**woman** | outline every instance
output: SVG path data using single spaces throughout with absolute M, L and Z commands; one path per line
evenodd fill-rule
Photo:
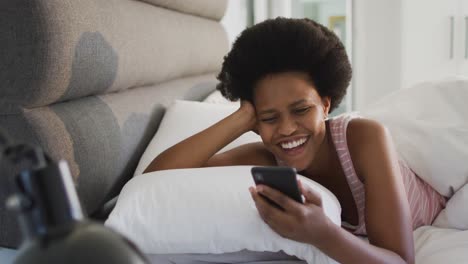
M 328 114 L 338 106 L 345 94 L 351 78 L 351 67 L 344 48 L 337 36 L 323 26 L 311 20 L 278 18 L 263 22 L 245 30 L 235 42 L 231 51 L 224 59 L 223 67 L 218 77 L 219 82 L 218 88 L 224 96 L 232 100 L 241 99 L 241 106 L 236 112 L 210 127 L 170 148 L 154 159 L 145 172 L 166 169 L 196 167 L 236 165 L 279 165 L 295 167 L 301 174 L 323 185 L 335 194 L 342 207 L 342 227 L 336 227 L 323 213 L 320 196 L 311 189 L 299 184 L 306 201 L 301 205 L 275 190 L 262 185 L 249 188 L 261 217 L 274 231 L 287 238 L 313 245 L 340 263 L 415 263 L 412 230 L 419 226 L 430 224 L 445 204 L 444 198 L 423 182 L 398 158 L 389 133 L 382 125 L 375 121 L 350 115 L 344 115 L 329 119 Z M 262 137 L 262 142 L 247 144 L 220 154 L 214 154 L 244 133 L 253 130 Z M 271 206 L 260 194 L 264 195 L 279 204 L 284 210 Z M 368 235 L 369 244 L 354 235 Z

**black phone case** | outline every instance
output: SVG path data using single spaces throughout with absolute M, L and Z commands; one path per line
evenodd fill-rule
M 256 185 L 263 184 L 275 189 L 279 191 L 293 199 L 298 202 L 302 204 L 303 203 L 301 194 L 297 184 L 296 173 L 296 169 L 289 167 L 254 167 L 250 170 Z M 268 199 L 272 204 L 273 202 Z

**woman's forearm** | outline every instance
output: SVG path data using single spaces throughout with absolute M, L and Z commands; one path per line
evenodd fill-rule
M 340 263 L 344 264 L 351 263 L 364 263 L 369 264 L 374 263 L 405 264 L 409 263 L 413 264 L 415 260 L 405 260 L 398 254 L 389 250 L 375 246 L 366 242 L 338 226 L 332 225 L 329 237 L 321 242 L 314 245 L 319 249 L 326 254 Z
M 186 139 L 164 151 L 153 160 L 144 172 L 149 172 L 159 170 L 181 168 L 192 168 L 204 166 L 209 159 L 222 148 L 246 132 L 250 130 L 251 122 L 247 117 L 247 116 L 236 110 L 234 113 L 208 128 Z

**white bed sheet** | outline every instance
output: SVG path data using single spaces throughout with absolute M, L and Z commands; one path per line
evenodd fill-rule
M 463 231 L 454 229 L 445 229 L 432 226 L 423 226 L 414 231 L 414 235 L 416 258 L 416 263 L 419 264 L 468 264 L 468 230 Z
M 304 261 L 300 260 L 281 251 L 279 252 L 256 252 L 245 250 L 237 252 L 220 254 L 148 254 L 146 255 L 152 264 L 190 264 L 223 263 L 250 264 L 308 264 Z
M 416 264 L 468 264 L 468 230 L 464 231 L 453 229 L 447 229 L 430 226 L 423 226 L 414 231 L 414 237 L 416 257 Z M 152 264 L 190 264 L 213 263 L 262 264 L 275 264 L 279 263 L 298 264 L 305 264 L 305 261 L 298 260 L 293 257 L 289 257 L 283 253 L 257 253 L 246 251 L 242 252 L 215 255 L 211 254 L 199 254 L 147 255 Z
M 414 236 L 416 256 L 416 264 L 468 264 L 468 230 L 464 231 L 453 229 L 445 229 L 432 226 L 423 226 L 414 231 Z M 196 254 L 178 255 L 148 255 L 150 262 L 154 264 L 184 264 L 217 263 L 272 264 L 276 263 L 291 264 L 305 264 L 306 262 L 297 259 L 293 257 L 287 257 L 283 253 L 255 254 L 247 251 L 237 253 L 221 254 L 217 256 L 211 255 Z M 17 251 L 0 247 L 0 263 L 11 263 L 16 255 Z

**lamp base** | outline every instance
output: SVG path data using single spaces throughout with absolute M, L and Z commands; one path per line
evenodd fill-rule
M 110 263 L 117 264 L 140 264 L 148 263 L 145 257 L 134 244 L 114 231 L 100 224 L 89 221 L 79 221 L 68 227 L 68 231 L 60 230 L 56 230 L 49 235 L 32 239 L 25 240 L 18 253 L 15 264 L 64 264 L 62 263 L 73 264 Z

